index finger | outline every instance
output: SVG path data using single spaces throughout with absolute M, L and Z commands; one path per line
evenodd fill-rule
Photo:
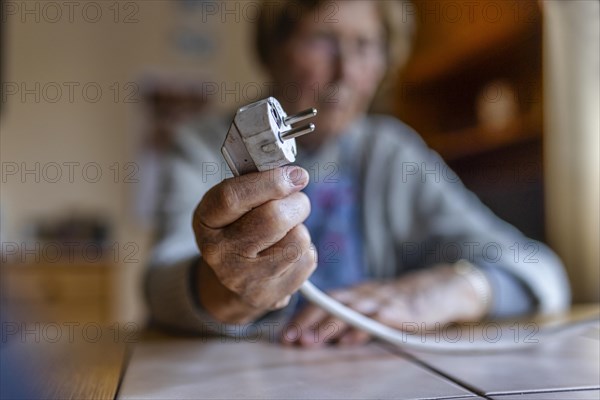
M 309 179 L 307 171 L 297 166 L 288 166 L 267 171 L 251 173 L 227 179 L 210 189 L 202 199 L 195 212 L 200 221 L 209 228 L 216 229 L 229 225 L 251 210 L 271 200 L 281 199 L 304 188 L 307 184 Z

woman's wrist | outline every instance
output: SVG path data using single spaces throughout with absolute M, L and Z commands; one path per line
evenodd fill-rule
M 245 303 L 238 295 L 227 288 L 221 283 L 210 266 L 201 258 L 196 267 L 198 270 L 197 277 L 198 299 L 200 304 L 212 317 L 221 322 L 229 324 L 238 323 L 248 323 L 256 319 L 268 311 L 255 308 Z
M 453 264 L 454 274 L 467 284 L 463 287 L 467 288 L 468 298 L 473 300 L 472 303 L 474 306 L 470 313 L 469 318 L 477 320 L 484 318 L 490 311 L 492 303 L 492 288 L 491 284 L 483 271 L 473 264 L 463 259 Z

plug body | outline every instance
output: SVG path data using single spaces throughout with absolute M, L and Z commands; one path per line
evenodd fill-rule
M 294 128 L 293 124 L 315 116 L 318 111 L 313 108 L 289 117 L 275 98 L 269 97 L 238 109 L 229 129 L 221 151 L 233 174 L 237 176 L 252 172 L 269 170 L 295 161 L 296 151 L 295 137 L 314 131 L 315 127 L 312 123 Z

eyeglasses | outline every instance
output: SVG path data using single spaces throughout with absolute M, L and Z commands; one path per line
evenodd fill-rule
M 380 61 L 385 55 L 384 46 L 382 40 L 376 39 L 359 38 L 353 39 L 342 39 L 333 33 L 327 32 L 316 32 L 300 39 L 300 43 L 304 51 L 318 57 L 322 57 L 332 59 L 342 58 L 344 60 L 351 60 L 365 64 L 375 61 Z

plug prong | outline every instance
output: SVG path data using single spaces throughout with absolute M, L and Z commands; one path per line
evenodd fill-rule
M 315 117 L 317 113 L 317 109 L 313 108 L 312 108 L 305 110 L 297 114 L 286 117 L 284 122 L 289 125 L 291 125 L 309 118 Z
M 280 135 L 281 140 L 288 140 L 294 138 L 296 138 L 305 134 L 313 132 L 316 126 L 312 123 L 299 127 L 294 128 Z

